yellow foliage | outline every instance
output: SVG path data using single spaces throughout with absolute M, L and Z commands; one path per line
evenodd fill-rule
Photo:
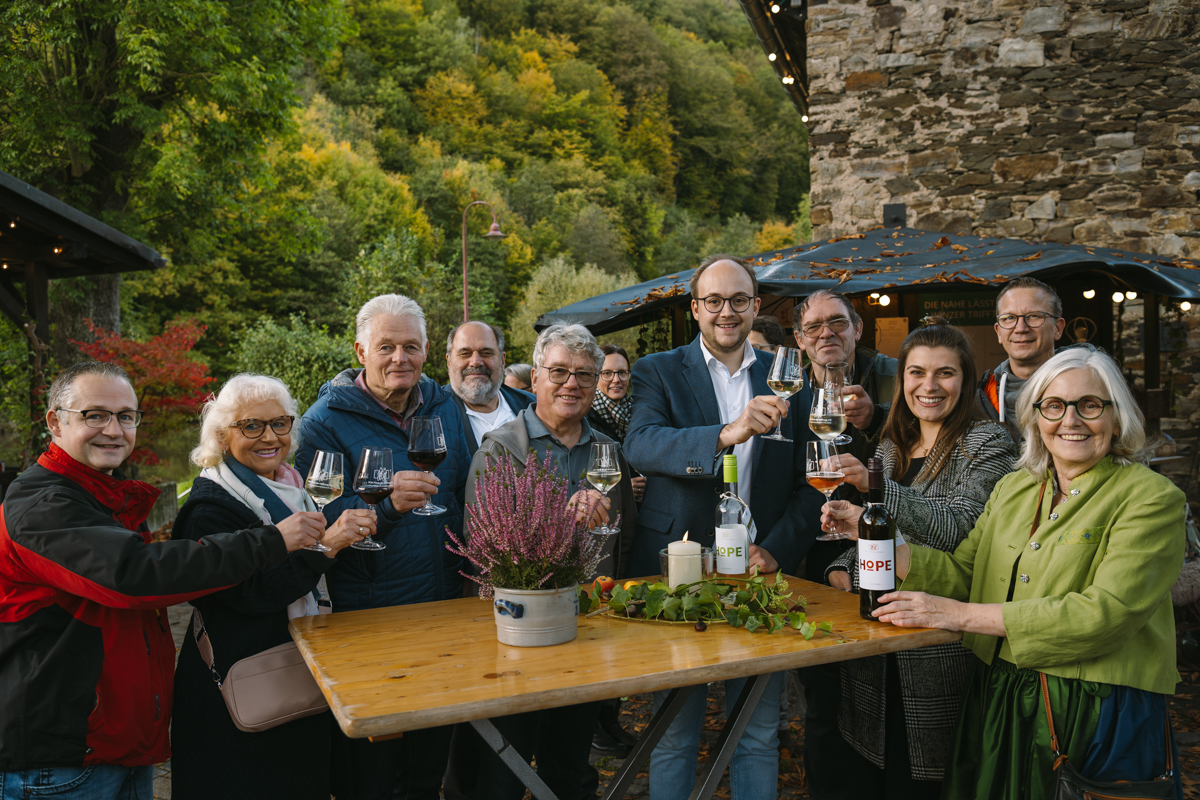
M 756 252 L 765 252 L 794 246 L 798 243 L 794 225 L 786 222 L 769 220 L 763 224 L 760 230 L 755 233 L 755 246 Z

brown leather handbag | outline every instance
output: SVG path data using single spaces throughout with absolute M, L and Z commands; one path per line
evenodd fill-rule
M 1039 674 L 1054 758 L 1055 787 L 1053 796 L 1055 800 L 1105 800 L 1109 798 L 1124 800 L 1173 800 L 1175 794 L 1174 771 L 1175 767 L 1171 743 L 1171 732 L 1169 719 L 1166 723 L 1166 766 L 1164 774 L 1150 781 L 1126 781 L 1104 782 L 1088 779 L 1079 773 L 1061 750 L 1054 726 L 1045 672 Z
M 318 714 L 328 709 L 327 702 L 298 649 L 294 643 L 285 643 L 240 660 L 233 664 L 223 679 L 215 668 L 213 648 L 200 611 L 193 609 L 192 632 L 203 661 L 208 667 L 237 728 L 248 733 L 263 731 L 297 719 Z

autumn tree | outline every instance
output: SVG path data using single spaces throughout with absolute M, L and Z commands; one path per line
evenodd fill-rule
M 129 457 L 131 463 L 151 465 L 159 463 L 159 457 L 149 446 L 182 429 L 195 430 L 198 411 L 207 393 L 206 387 L 212 382 L 207 366 L 193 359 L 191 354 L 197 342 L 204 334 L 205 328 L 191 320 L 182 320 L 169 323 L 161 334 L 143 342 L 135 341 L 94 325 L 91 320 L 83 320 L 92 337 L 90 342 L 72 341 L 84 354 L 98 361 L 116 363 L 128 373 L 140 408 L 147 413 L 139 430 L 139 444 Z

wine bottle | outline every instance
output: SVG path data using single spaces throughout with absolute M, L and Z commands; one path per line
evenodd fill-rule
M 882 605 L 879 601 L 880 596 L 896 590 L 895 561 L 895 520 L 883 503 L 883 467 L 881 458 L 870 458 L 868 462 L 868 477 L 869 487 L 868 500 L 858 524 L 858 553 L 860 616 L 867 620 L 876 620 L 871 613 Z
M 717 573 L 733 576 L 744 576 L 748 571 L 748 562 L 750 538 L 752 523 L 749 509 L 738 495 L 737 456 L 732 453 L 723 457 L 723 472 L 724 488 L 716 512 L 715 544 L 717 552 L 716 567 Z

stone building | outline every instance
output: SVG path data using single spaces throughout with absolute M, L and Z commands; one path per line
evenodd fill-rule
M 1036 238 L 1057 242 L 1104 245 L 1164 255 L 1200 256 L 1200 163 L 1200 0 L 1108 0 L 1104 2 L 1001 0 L 910 2 L 903 0 L 809 0 L 807 44 L 812 162 L 812 220 L 816 240 L 879 224 L 884 203 L 906 203 L 909 225 L 927 230 Z

